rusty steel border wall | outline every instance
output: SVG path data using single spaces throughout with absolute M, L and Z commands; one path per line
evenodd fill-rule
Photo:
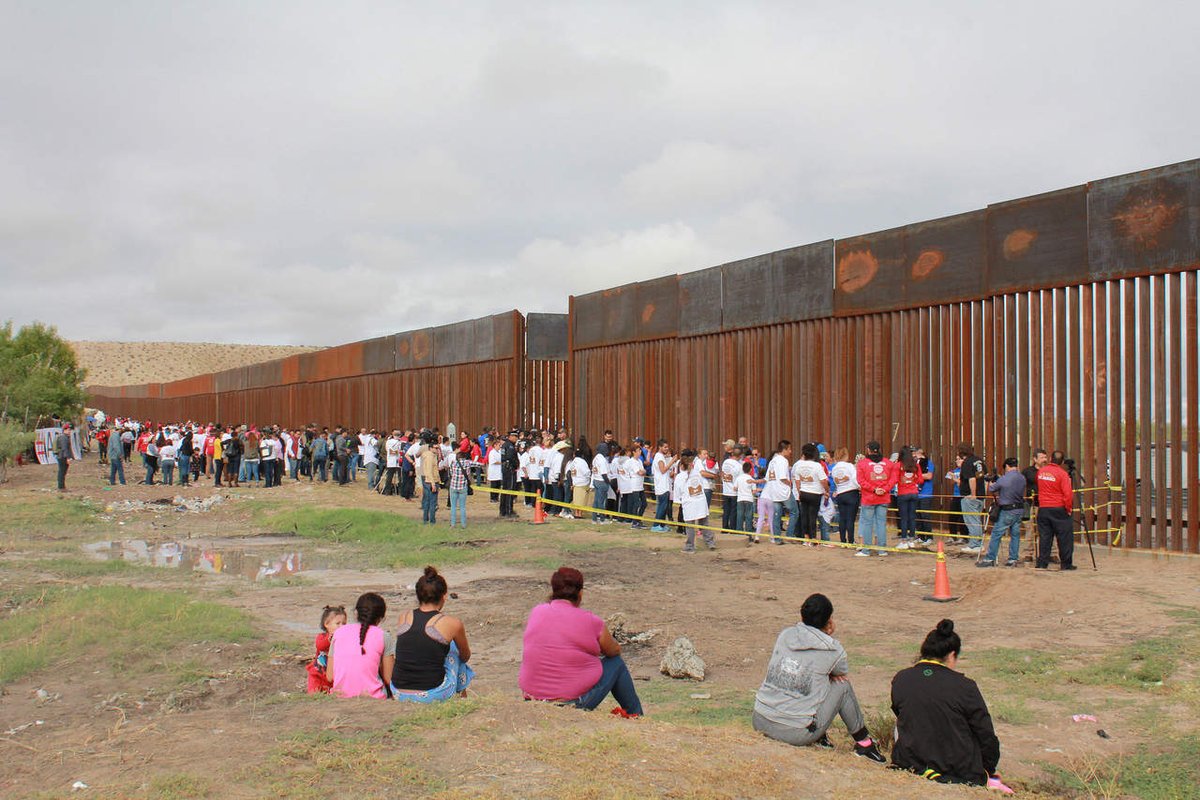
M 817 441 L 859 452 L 871 438 L 893 451 L 906 442 L 926 446 L 938 468 L 939 488 L 960 442 L 970 442 L 993 465 L 1012 455 L 1027 465 L 1034 447 L 1065 450 L 1089 483 L 1122 486 L 1121 492 L 1089 492 L 1085 505 L 1121 501 L 1089 512 L 1087 520 L 1125 546 L 1196 552 L 1200 549 L 1200 397 L 1198 390 L 1197 282 L 1200 277 L 1200 159 L 870 234 L 783 250 L 703 270 L 621 286 L 570 299 L 571 418 L 575 429 L 668 438 L 674 445 L 713 448 L 730 436 L 745 435 L 767 452 L 776 440 Z
M 1087 494 L 1088 524 L 1122 546 L 1200 552 L 1200 371 L 1197 302 L 1200 273 L 1200 160 L 1192 160 L 874 233 L 792 248 L 680 275 L 672 275 L 569 298 L 568 315 L 508 314 L 380 338 L 161 385 L 91 388 L 95 403 L 114 413 L 153 419 L 214 419 L 382 425 L 433 420 L 473 431 L 486 424 L 568 425 L 579 434 L 607 430 L 714 449 L 728 436 L 746 435 L 766 451 L 777 439 L 815 440 L 859 452 L 870 438 L 895 451 L 902 443 L 924 444 L 943 475 L 960 441 L 970 442 L 993 465 L 1012 454 L 1027 464 L 1033 447 L 1065 450 L 1091 484 L 1111 483 L 1122 490 Z

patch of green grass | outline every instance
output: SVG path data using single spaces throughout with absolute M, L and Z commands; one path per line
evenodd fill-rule
M 97 560 L 64 557 L 60 558 L 44 559 L 28 563 L 32 568 L 64 578 L 87 578 L 111 576 L 115 575 L 124 576 L 140 573 L 149 573 L 152 569 L 122 560 Z
M 1041 788 L 1051 795 L 1082 795 L 1090 797 L 1136 797 L 1145 800 L 1195 800 L 1200 793 L 1200 738 L 1189 736 L 1168 741 L 1169 747 L 1153 751 L 1143 747 L 1134 754 L 1101 759 L 1081 759 L 1070 763 L 1067 767 L 1049 766 L 1050 785 Z
M 476 695 L 465 697 L 456 697 L 449 701 L 429 704 L 405 703 L 396 703 L 400 708 L 400 714 L 391 724 L 388 729 L 389 733 L 406 737 L 417 734 L 423 729 L 431 729 L 444 728 L 449 724 L 476 711 L 485 705 L 485 701 Z
M 440 566 L 466 563 L 481 559 L 490 548 L 464 544 L 480 536 L 480 531 L 451 529 L 444 525 L 426 526 L 417 521 L 401 515 L 383 511 L 346 508 L 293 508 L 277 512 L 261 511 L 261 521 L 272 530 L 332 544 L 351 545 L 359 552 L 353 555 L 354 565 L 384 568 L 410 568 L 433 564 Z
M 994 648 L 973 653 L 961 662 L 963 669 L 971 672 L 979 670 L 994 677 L 1002 678 L 1009 683 L 1041 683 L 1047 681 L 1059 667 L 1059 660 L 1056 655 L 1036 650 L 1021 650 L 1013 648 Z
M 647 683 L 637 682 L 636 688 L 648 716 L 654 719 L 678 724 L 707 726 L 734 725 L 745 728 L 750 728 L 754 702 L 754 691 L 719 686 L 704 682 L 655 678 Z M 707 694 L 712 696 L 706 699 L 692 699 L 691 694 Z
M 165 652 L 175 646 L 203 641 L 241 642 L 254 636 L 249 616 L 241 610 L 194 599 L 187 593 L 116 586 L 97 586 L 47 593 L 42 601 L 0 621 L 0 685 L 49 667 L 104 657 L 125 669 L 156 666 Z
M 1026 725 L 1032 723 L 1035 718 L 1035 714 L 1022 700 L 1014 698 L 998 699 L 988 704 L 992 718 L 1000 722 L 1016 725 Z
M 1146 688 L 1160 685 L 1174 673 L 1187 646 L 1186 640 L 1178 635 L 1143 639 L 1105 654 L 1099 661 L 1069 673 L 1068 678 L 1071 682 L 1088 685 Z
M 3 513 L 3 531 L 11 533 L 50 533 L 96 525 L 98 509 L 78 499 L 48 495 L 45 499 L 34 501 L 16 500 L 4 503 L 0 508 Z
M 331 781 L 335 781 L 340 794 L 351 796 L 377 796 L 385 785 L 389 796 L 419 791 L 421 796 L 448 788 L 446 782 L 420 766 L 421 756 L 411 748 L 412 741 L 385 733 L 366 733 L 346 734 L 333 731 L 296 734 L 281 744 L 274 755 L 275 766 L 285 770 L 282 774 L 267 767 L 269 779 L 262 782 L 269 795 L 281 797 L 329 797 Z
M 159 800 L 200 800 L 213 796 L 213 787 L 209 778 L 188 774 L 177 774 L 157 777 L 151 780 L 148 790 L 148 795 Z

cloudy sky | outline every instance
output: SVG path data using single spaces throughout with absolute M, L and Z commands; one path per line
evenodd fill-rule
M 867 232 L 1200 155 L 1200 106 L 1189 100 L 1200 76 L 1200 4 L 1183 2 L 654 2 L 218 2 L 0 0 L 0 320 L 44 320 L 70 338 L 328 345 L 506 310 L 565 311 L 567 296 L 818 240 Z

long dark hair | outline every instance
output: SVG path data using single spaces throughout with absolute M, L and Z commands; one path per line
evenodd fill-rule
M 368 627 L 378 624 L 384 617 L 386 613 L 386 602 L 378 593 L 368 592 L 359 597 L 355 606 L 356 620 L 360 625 L 360 650 L 365 656 L 365 638 Z
M 594 453 L 586 437 L 582 435 L 578 437 L 575 449 L 577 456 L 583 458 L 590 465 L 594 458 Z

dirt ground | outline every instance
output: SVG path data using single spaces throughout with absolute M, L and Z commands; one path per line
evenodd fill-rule
M 748 710 L 780 628 L 795 623 L 803 597 L 820 590 L 834 601 L 838 636 L 848 649 L 854 687 L 865 710 L 883 713 L 893 673 L 913 662 L 922 637 L 941 617 L 952 617 L 965 642 L 959 669 L 978 680 L 997 720 L 1004 777 L 1027 795 L 1057 795 L 1046 778 L 1058 769 L 1070 774 L 1153 746 L 1164 716 L 1177 732 L 1191 726 L 1197 665 L 1185 663 L 1159 688 L 1073 682 L 1067 678 L 1137 641 L 1176 634 L 1181 623 L 1173 612 L 1200 609 L 1199 560 L 1097 549 L 1094 572 L 1085 547 L 1076 549 L 1077 572 L 974 568 L 972 557 L 949 557 L 954 604 L 929 603 L 935 560 L 927 553 L 856 559 L 849 550 L 759 544 L 721 536 L 717 552 L 681 553 L 679 537 L 560 519 L 542 527 L 499 521 L 483 492 L 471 497 L 468 513 L 480 539 L 474 561 L 442 568 L 455 595 L 446 609 L 466 621 L 477 677 L 463 711 L 417 712 L 415 733 L 405 721 L 413 709 L 379 701 L 305 697 L 305 670 L 321 605 L 353 602 L 362 591 L 379 591 L 389 602 L 389 617 L 415 603 L 411 587 L 420 570 L 357 569 L 332 543 L 283 535 L 262 526 L 256 506 L 375 508 L 418 519 L 419 505 L 367 492 L 364 481 L 348 487 L 286 481 L 277 490 L 107 486 L 94 463 L 73 467 L 66 496 L 52 492 L 53 468 L 20 467 L 0 490 L 0 503 L 30 508 L 85 501 L 98 517 L 81 528 L 34 535 L 0 519 L 0 598 L 36 593 L 40 588 L 114 580 L 187 592 L 248 611 L 257 622 L 258 640 L 240 644 L 196 641 L 185 654 L 205 666 L 197 679 L 182 683 L 165 668 L 131 672 L 71 659 L 2 686 L 0 701 L 0 797 L 63 795 L 197 797 L 328 796 L 330 787 L 352 786 L 361 797 L 417 792 L 418 796 L 923 797 L 980 796 L 978 790 L 938 786 L 852 758 L 840 721 L 834 725 L 835 753 L 793 748 L 763 739 L 749 729 Z M 554 562 L 576 565 L 586 576 L 584 606 L 606 617 L 620 611 L 633 631 L 659 630 L 650 644 L 625 650 L 648 716 L 635 722 L 521 701 L 516 682 L 524 617 L 546 594 Z M 153 554 L 166 542 L 182 544 L 182 565 L 123 577 L 64 578 L 38 566 L 48 554 L 92 558 L 83 550 Z M 704 683 L 681 684 L 658 674 L 663 650 L 677 636 L 689 636 L 709 669 Z M 205 513 L 118 509 L 120 502 L 175 497 L 229 497 Z M 1029 684 L 994 654 L 1018 661 L 1052 653 L 1061 678 Z M 208 575 L 196 554 L 222 553 L 230 571 Z M 96 548 L 95 542 L 145 541 L 136 547 Z M 396 740 L 413 742 L 380 760 Z M 1071 721 L 1080 713 L 1097 716 L 1097 723 Z M 331 761 L 329 749 L 351 754 Z

